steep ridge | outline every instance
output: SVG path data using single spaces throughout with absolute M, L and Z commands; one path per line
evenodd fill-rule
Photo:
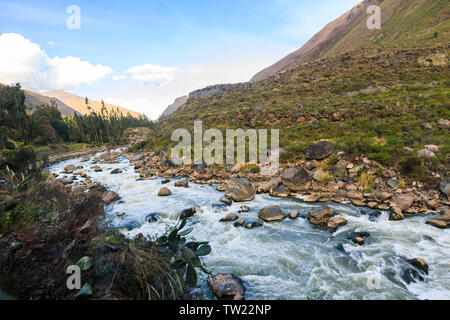
M 49 97 L 56 98 L 72 108 L 77 111 L 84 115 L 89 114 L 92 110 L 100 114 L 102 107 L 102 103 L 99 101 L 89 99 L 89 106 L 91 110 L 88 109 L 85 103 L 85 98 L 79 96 L 74 94 L 63 91 L 48 91 L 42 94 L 44 94 Z M 109 111 L 117 111 L 117 110 L 125 116 L 129 114 L 135 117 L 139 117 L 141 114 L 122 107 L 113 105 L 111 104 L 105 103 L 105 108 Z
M 165 117 L 170 115 L 176 111 L 183 105 L 188 101 L 189 97 L 188 95 L 180 97 L 176 99 L 175 99 L 174 103 L 168 106 L 162 114 L 161 117 Z
M 446 0 L 364 0 L 337 19 L 327 25 L 300 48 L 276 63 L 256 74 L 250 81 L 257 81 L 268 77 L 292 65 L 310 62 L 319 58 L 328 57 L 343 53 L 348 50 L 360 48 L 406 48 L 427 47 L 439 44 L 445 45 L 449 35 L 450 25 L 450 2 Z M 381 10 L 381 20 L 382 26 L 380 30 L 370 30 L 367 26 L 368 15 L 367 10 L 370 5 L 378 5 Z

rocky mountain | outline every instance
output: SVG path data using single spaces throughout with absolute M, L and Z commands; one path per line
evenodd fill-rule
M 170 115 L 176 111 L 183 105 L 188 101 L 189 97 L 188 95 L 180 97 L 176 99 L 175 99 L 174 103 L 168 106 L 164 112 L 162 113 L 161 117 L 165 117 Z
M 361 48 L 386 48 L 397 49 L 407 47 L 425 47 L 440 44 L 445 45 L 447 40 L 450 21 L 450 2 L 446 0 L 363 0 L 353 8 L 327 25 L 300 48 L 274 64 L 256 74 L 250 81 L 256 81 L 264 79 L 293 65 L 309 62 L 320 58 L 329 57 L 351 50 Z M 367 26 L 368 15 L 367 10 L 370 5 L 378 5 L 381 10 L 381 29 L 370 30 Z
M 85 98 L 68 92 L 62 91 L 48 91 L 42 94 L 44 94 L 49 97 L 58 99 L 68 106 L 84 115 L 88 114 L 92 111 L 101 112 L 102 106 L 101 101 L 98 101 L 89 99 L 89 107 L 93 110 L 89 111 L 85 103 Z M 129 114 L 135 117 L 139 117 L 140 113 L 132 111 L 128 109 L 118 106 L 106 103 L 105 102 L 105 107 L 108 111 L 117 110 L 125 116 Z

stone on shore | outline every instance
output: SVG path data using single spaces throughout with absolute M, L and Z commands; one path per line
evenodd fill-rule
M 119 195 L 116 193 L 112 191 L 107 191 L 102 194 L 101 199 L 105 204 L 109 204 L 120 199 Z
M 257 193 L 259 194 L 263 193 L 267 193 L 269 192 L 271 188 L 276 187 L 281 183 L 281 179 L 279 176 L 278 178 L 274 178 L 261 184 L 258 188 Z
M 255 186 L 245 178 L 233 178 L 225 185 L 225 195 L 231 199 L 236 202 L 241 202 L 250 201 L 255 198 L 256 190 Z
M 447 177 L 441 182 L 439 188 L 441 192 L 445 195 L 450 196 L 450 177 Z
M 311 160 L 322 160 L 328 158 L 334 151 L 334 147 L 330 142 L 326 141 L 322 141 L 322 142 L 308 146 L 305 151 L 305 155 L 306 159 Z
M 402 211 L 399 207 L 395 206 L 393 208 L 392 206 L 392 211 L 390 215 L 389 220 L 394 221 L 399 221 L 404 220 L 405 217 Z
M 403 211 L 408 210 L 411 206 L 414 200 L 414 195 L 410 194 L 395 194 L 392 198 L 391 203 L 393 203 L 393 205 L 399 208 Z
M 282 185 L 275 186 L 271 188 L 269 192 L 270 196 L 275 197 L 289 197 L 291 192 L 286 186 L 281 184 Z
M 219 274 L 215 276 L 208 279 L 208 284 L 210 285 L 212 292 L 216 295 L 218 299 L 244 300 L 245 290 L 243 283 L 241 279 L 231 274 Z
M 286 214 L 283 212 L 279 206 L 269 206 L 264 208 L 259 211 L 258 216 L 261 219 L 266 222 L 271 222 L 278 221 L 282 220 L 286 218 Z
M 285 170 L 282 175 L 281 179 L 283 184 L 293 191 L 300 191 L 308 188 L 309 184 L 312 179 L 311 175 L 302 167 L 296 167 L 294 168 L 290 168 Z

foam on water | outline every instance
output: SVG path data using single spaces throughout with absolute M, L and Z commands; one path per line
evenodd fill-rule
M 197 207 L 197 214 L 188 221 L 195 228 L 189 239 L 199 241 L 209 241 L 213 252 L 203 259 L 205 265 L 216 273 L 234 273 L 243 279 L 247 290 L 246 299 L 450 299 L 450 229 L 440 230 L 425 224 L 426 215 L 418 215 L 399 222 L 388 221 L 388 212 L 382 212 L 374 222 L 369 219 L 369 213 L 374 211 L 367 208 L 359 208 L 347 203 L 327 203 L 348 220 L 347 226 L 341 228 L 334 234 L 315 228 L 302 218 L 273 223 L 264 223 L 264 227 L 251 230 L 234 227 L 232 223 L 222 223 L 218 220 L 228 213 L 237 213 L 242 204 L 248 205 L 251 210 L 247 213 L 239 213 L 240 217 L 256 221 L 259 209 L 269 205 L 278 205 L 286 212 L 297 210 L 304 214 L 314 207 L 322 205 L 301 202 L 301 197 L 286 199 L 274 198 L 267 195 L 257 195 L 255 200 L 247 203 L 233 203 L 229 208 L 219 202 L 224 193 L 216 191 L 215 186 L 190 183 L 190 188 L 174 188 L 174 178 L 168 185 L 174 195 L 168 197 L 157 197 L 163 179 L 138 181 L 139 176 L 127 159 L 121 158 L 120 164 L 97 164 L 105 171 L 96 173 L 90 169 L 92 162 L 80 163 L 80 159 L 71 160 L 52 166 L 50 170 L 63 176 L 64 167 L 70 164 L 83 165 L 82 171 L 101 184 L 120 195 L 122 202 L 114 203 L 105 209 L 106 215 L 117 228 L 124 228 L 131 223 L 138 227 L 130 231 L 122 231 L 131 238 L 140 233 L 151 236 L 159 236 L 177 222 L 180 212 L 188 207 Z M 423 282 L 406 284 L 400 276 L 402 268 L 411 268 L 405 260 L 417 257 L 425 259 L 430 264 L 430 271 Z M 371 233 L 364 246 L 358 246 L 346 239 L 346 233 L 355 231 L 366 231 Z M 206 282 L 206 275 L 201 273 L 199 282 L 202 290 L 211 298 Z M 145 217 L 151 213 L 156 213 L 162 218 L 157 222 L 147 223 Z M 380 287 L 372 289 L 367 283 L 374 278 L 380 279 Z M 123 174 L 111 175 L 111 169 L 122 168 Z M 338 243 L 343 245 L 345 253 L 335 248 Z M 125 217 L 116 217 L 117 212 L 126 212 Z

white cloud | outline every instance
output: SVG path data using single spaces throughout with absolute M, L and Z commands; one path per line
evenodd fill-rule
M 156 65 L 148 64 L 144 64 L 146 65 L 135 66 L 125 71 L 126 74 L 130 74 L 132 80 L 136 81 L 143 85 L 148 85 L 150 84 L 162 86 L 167 84 L 172 81 L 175 75 L 179 70 L 178 68 L 174 67 L 165 67 Z
M 19 82 L 23 85 L 35 88 L 39 90 L 57 89 L 62 90 L 75 89 L 81 84 L 87 84 L 92 83 L 101 79 L 113 72 L 110 68 L 99 64 L 95 66 L 76 57 L 70 57 L 62 58 L 58 57 L 50 58 L 40 46 L 23 37 L 22 35 L 13 33 L 0 34 L 0 76 L 0 81 L 9 84 Z
M 54 48 L 56 46 L 55 42 L 51 41 L 48 41 L 47 43 L 49 47 Z
M 119 75 L 111 77 L 114 79 L 112 80 L 118 81 L 127 79 L 127 76 L 125 75 Z

